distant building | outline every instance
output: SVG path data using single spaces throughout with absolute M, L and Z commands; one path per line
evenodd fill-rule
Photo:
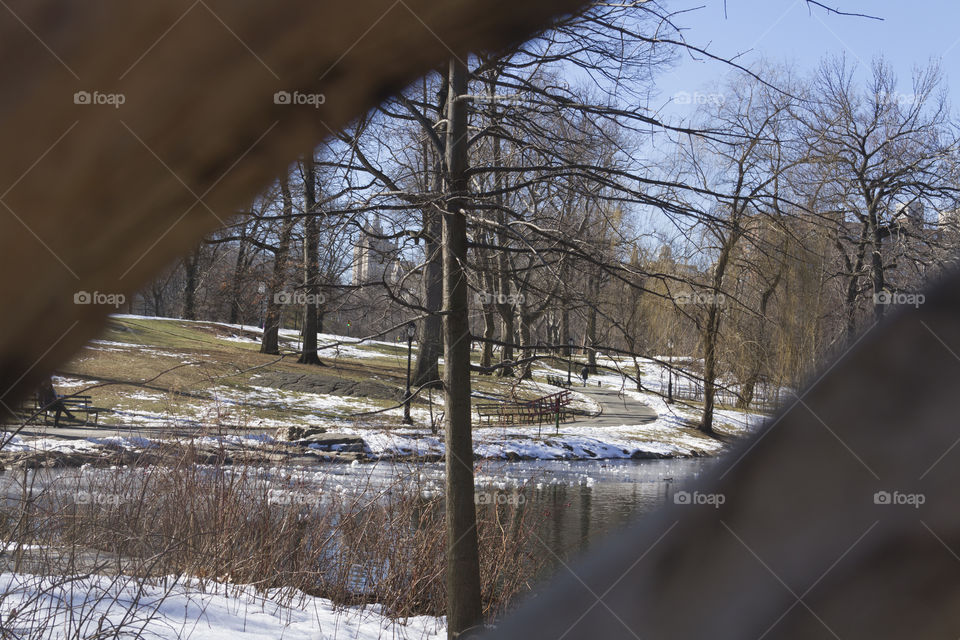
M 897 239 L 904 237 L 911 237 L 915 240 L 922 237 L 927 230 L 924 215 L 924 208 L 922 203 L 918 202 L 913 202 L 908 204 L 900 203 L 895 204 L 891 224 L 892 235 Z
M 360 286 L 384 281 L 386 275 L 391 279 L 396 279 L 397 247 L 391 240 L 379 237 L 385 235 L 378 219 L 371 223 L 366 223 L 363 228 L 363 232 L 355 245 L 352 268 L 353 276 L 352 281 L 354 286 Z
M 951 234 L 956 235 L 960 230 L 960 210 L 955 209 L 938 212 L 937 230 L 942 234 Z

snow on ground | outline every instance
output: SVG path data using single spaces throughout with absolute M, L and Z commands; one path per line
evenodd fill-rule
M 378 640 L 386 638 L 418 640 L 433 640 L 447 637 L 443 619 L 423 616 L 394 622 L 383 616 L 379 607 L 355 608 L 337 608 L 328 600 L 301 594 L 289 603 L 277 591 L 259 592 L 248 586 L 205 583 L 202 589 L 195 581 L 183 580 L 154 581 L 144 584 L 131 578 L 98 576 L 63 578 L 4 573 L 0 577 L 0 592 L 4 595 L 0 608 L 5 628 L 13 633 L 44 630 L 41 636 L 30 633 L 30 638 L 99 637 L 106 627 L 111 635 L 168 639 L 243 640 L 247 639 L 282 638 L 286 640 Z
M 141 353 L 161 357 L 178 358 L 182 358 L 185 354 L 154 348 L 140 344 L 110 341 L 106 340 L 91 340 L 84 348 L 88 350 L 112 352 L 122 352 L 132 349 L 139 351 Z
M 494 459 L 519 458 L 549 460 L 667 457 L 717 454 L 723 447 L 720 441 L 701 434 L 689 426 L 698 416 L 697 409 L 678 404 L 670 405 L 659 395 L 626 387 L 621 376 L 608 372 L 592 377 L 590 383 L 619 391 L 628 397 L 648 405 L 659 415 L 652 423 L 593 426 L 587 417 L 575 422 L 561 424 L 558 433 L 554 424 L 495 427 L 479 427 L 474 430 L 474 444 L 477 456 Z M 219 404 L 245 404 L 303 411 L 278 420 L 255 418 L 250 427 L 268 429 L 284 426 L 322 426 L 330 431 L 363 437 L 373 458 L 403 456 L 443 456 L 445 449 L 443 437 L 425 428 L 431 416 L 426 408 L 414 407 L 411 412 L 417 426 L 386 429 L 364 417 L 350 417 L 368 411 L 377 411 L 380 407 L 364 398 L 289 391 L 255 386 L 248 391 L 219 386 L 210 392 Z M 145 438 L 92 438 L 68 441 L 44 437 L 31 439 L 15 436 L 3 449 L 13 451 L 43 450 L 64 452 L 86 450 L 103 446 L 143 449 L 159 442 Z M 212 407 L 197 404 L 188 406 L 193 416 L 156 415 L 119 407 L 124 423 L 151 426 L 171 425 L 202 427 Z M 759 426 L 765 416 L 720 408 L 715 417 L 718 430 L 735 435 L 745 435 Z M 184 444 L 191 441 L 199 445 L 260 448 L 277 444 L 271 436 L 216 436 L 180 438 Z M 594 414 L 599 407 L 595 400 L 573 388 L 581 404 Z M 555 389 L 542 383 L 524 382 L 540 393 L 551 394 Z M 658 374 L 650 371 L 657 364 L 646 361 L 644 379 L 656 380 Z M 381 414 L 396 418 L 402 416 L 402 408 L 395 408 Z
M 386 355 L 381 351 L 370 349 L 362 349 L 351 345 L 371 345 L 395 348 L 403 345 L 391 341 L 355 338 L 332 334 L 320 333 L 318 337 L 318 352 L 324 357 L 374 358 Z M 112 318 L 135 320 L 166 320 L 181 323 L 190 323 L 215 326 L 240 332 L 226 336 L 219 336 L 219 339 L 235 342 L 248 343 L 258 343 L 258 339 L 243 335 L 244 332 L 262 334 L 262 328 L 255 326 L 211 321 L 123 314 L 111 314 Z M 113 351 L 125 348 L 133 348 L 146 349 L 141 345 L 100 340 L 95 340 L 90 342 L 96 349 Z M 291 329 L 280 329 L 278 333 L 280 338 L 293 342 L 299 341 L 300 331 Z
M 517 426 L 475 429 L 473 434 L 474 448 L 477 455 L 484 458 L 504 459 L 515 458 L 547 460 L 590 459 L 616 459 L 652 457 L 679 457 L 716 454 L 721 451 L 722 445 L 718 440 L 698 434 L 694 430 L 670 425 L 663 419 L 650 424 L 607 427 L 578 426 L 573 424 L 561 424 L 559 435 L 555 435 L 555 425 L 544 423 L 539 434 L 537 425 Z M 445 450 L 442 436 L 433 435 L 425 429 L 366 430 L 362 429 L 346 429 L 342 431 L 362 436 L 374 456 L 410 455 L 427 456 L 442 456 Z
M 660 396 L 651 392 L 638 392 L 633 386 L 627 387 L 623 377 L 612 371 L 590 377 L 590 384 L 620 391 L 629 398 L 647 404 L 659 415 L 655 421 L 647 424 L 627 424 L 615 426 L 591 426 L 588 418 L 560 425 L 559 435 L 554 424 L 475 428 L 473 436 L 476 454 L 485 458 L 528 458 L 546 460 L 573 459 L 607 459 L 641 457 L 668 457 L 718 454 L 724 445 L 716 439 L 702 434 L 689 426 L 699 417 L 698 410 L 679 404 L 670 405 Z M 397 429 L 388 431 L 353 430 L 363 437 L 375 455 L 442 455 L 444 451 L 443 439 L 424 429 Z M 766 416 L 733 410 L 719 409 L 714 413 L 717 431 L 744 436 L 760 426 Z M 640 361 L 642 369 L 641 379 L 645 388 L 658 388 L 661 365 L 646 359 Z M 560 391 L 559 387 L 537 382 L 523 382 L 544 395 Z M 534 374 L 566 375 L 566 371 L 545 367 Z M 596 401 L 573 388 L 574 395 L 581 397 L 584 404 L 597 406 Z M 618 363 L 610 358 L 600 358 L 600 364 L 614 368 Z M 633 372 L 632 361 L 628 371 Z
M 56 389 L 75 389 L 81 387 L 91 386 L 97 383 L 88 380 L 80 379 L 63 376 L 53 376 L 52 381 Z
M 474 441 L 477 454 L 485 458 L 586 459 L 700 455 L 718 453 L 723 446 L 718 440 L 702 435 L 690 426 L 698 417 L 698 409 L 680 403 L 669 405 L 656 393 L 640 391 L 615 370 L 635 375 L 634 360 L 598 354 L 598 364 L 606 368 L 589 383 L 618 391 L 628 398 L 647 404 L 659 415 L 653 423 L 592 426 L 588 418 L 560 425 L 559 434 L 553 424 L 475 428 Z M 178 407 L 179 415 L 152 413 L 121 404 L 116 410 L 123 424 L 149 426 L 185 426 L 199 428 L 217 418 L 220 406 L 237 407 L 241 413 L 244 406 L 272 408 L 286 414 L 280 419 L 249 417 L 249 428 L 270 429 L 286 426 L 324 427 L 328 430 L 364 437 L 373 458 L 412 455 L 443 456 L 444 440 L 429 430 L 430 410 L 416 406 L 411 411 L 416 427 L 385 428 L 375 420 L 383 417 L 400 418 L 402 407 L 371 415 L 384 407 L 366 398 L 288 391 L 258 385 L 243 390 L 224 386 L 209 390 L 212 402 Z M 382 357 L 385 353 L 366 345 L 397 347 L 390 341 L 364 341 L 364 349 L 357 346 L 360 339 L 321 333 L 321 346 L 327 345 L 325 357 L 333 357 L 334 353 L 353 358 Z M 759 426 L 764 416 L 720 408 L 715 415 L 717 430 L 734 435 L 745 435 Z M 638 359 L 644 389 L 661 389 L 667 369 L 654 359 Z M 594 415 L 602 408 L 595 399 L 573 387 L 573 408 Z M 557 392 L 562 388 L 536 381 L 523 380 L 518 386 L 541 396 Z M 29 442 L 17 440 L 7 447 L 55 448 L 60 441 L 50 438 Z M 140 345 L 99 340 L 93 343 L 94 348 L 111 349 L 146 348 Z M 566 377 L 566 370 L 544 366 L 534 371 L 538 378 L 546 374 Z M 205 322 L 232 330 L 261 331 L 255 327 Z M 131 400 L 157 400 L 147 391 L 130 395 Z M 297 340 L 297 331 L 283 329 L 280 333 L 285 340 Z M 677 389 L 693 385 L 693 381 L 682 377 L 674 381 Z M 62 386 L 79 386 L 80 381 L 63 379 Z M 242 335 L 231 335 L 230 339 L 250 341 Z M 120 315 L 114 317 L 138 319 L 145 317 Z M 231 442 L 228 446 L 242 446 L 244 442 Z M 249 446 L 263 446 L 250 440 Z
M 26 437 L 6 432 L 0 432 L 0 443 L 3 443 L 2 450 L 12 452 L 26 452 L 43 451 L 69 453 L 77 451 L 94 449 L 95 445 L 85 440 L 69 440 L 53 437 Z
M 274 387 L 252 386 L 243 390 L 220 386 L 208 391 L 221 403 L 275 408 L 281 410 L 316 411 L 318 414 L 292 416 L 292 420 L 284 421 L 282 425 L 313 426 L 340 426 L 330 421 L 331 417 L 345 419 L 367 413 L 378 412 L 382 415 L 394 417 L 402 416 L 403 412 L 402 406 L 384 410 L 383 406 L 363 397 L 283 390 Z M 421 407 L 411 407 L 411 416 L 417 421 L 428 421 L 430 416 L 429 410 Z

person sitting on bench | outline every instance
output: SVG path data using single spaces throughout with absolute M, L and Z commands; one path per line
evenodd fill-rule
M 58 427 L 61 413 L 65 413 L 69 420 L 74 421 L 76 420 L 75 416 L 68 410 L 62 400 L 57 394 L 53 386 L 51 377 L 47 376 L 37 389 L 37 399 L 40 410 L 45 411 L 55 410 L 54 427 Z

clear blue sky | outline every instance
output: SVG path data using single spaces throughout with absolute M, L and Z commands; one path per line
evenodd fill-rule
M 824 0 L 823 4 L 845 11 L 880 16 L 884 21 L 835 15 L 807 4 L 804 0 L 727 0 L 725 17 L 723 0 L 662 0 L 666 9 L 672 12 L 692 9 L 675 17 L 675 24 L 683 29 L 687 41 L 720 56 L 731 57 L 742 54 L 737 62 L 752 69 L 761 57 L 776 62 L 791 62 L 802 75 L 812 71 L 825 54 L 846 54 L 849 60 L 857 61 L 862 70 L 868 70 L 874 56 L 883 55 L 897 74 L 901 92 L 910 92 L 911 69 L 916 65 L 925 66 L 931 58 L 938 58 L 948 86 L 956 91 L 956 83 L 960 83 L 960 3 L 955 0 Z M 696 61 L 685 53 L 676 68 L 656 78 L 658 94 L 649 104 L 654 110 L 680 92 L 692 93 L 706 90 L 730 70 L 721 63 L 704 60 Z M 954 97 L 951 102 L 955 110 L 960 101 Z M 667 113 L 675 112 L 676 106 L 665 109 Z

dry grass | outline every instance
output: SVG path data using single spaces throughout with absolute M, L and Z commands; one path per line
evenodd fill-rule
M 91 343 L 57 373 L 87 384 L 59 388 L 60 393 L 89 393 L 95 406 L 110 410 L 101 413 L 101 423 L 110 426 L 136 426 L 144 415 L 156 417 L 156 421 L 192 425 L 217 424 L 220 429 L 270 431 L 278 424 L 309 424 L 318 417 L 343 420 L 345 416 L 359 412 L 347 401 L 330 411 L 311 410 L 306 403 L 241 400 L 257 385 L 256 376 L 276 372 L 332 376 L 348 381 L 362 382 L 375 379 L 400 391 L 404 387 L 406 371 L 406 345 L 366 344 L 351 346 L 375 357 L 350 357 L 350 353 L 322 359 L 330 366 L 318 368 L 295 363 L 294 343 L 287 341 L 283 357 L 260 354 L 257 344 L 226 339 L 241 334 L 240 330 L 215 323 L 146 318 L 112 318 L 101 339 L 108 344 Z M 547 392 L 518 385 L 516 379 L 477 375 L 474 379 L 475 390 L 484 395 L 504 398 L 531 399 Z M 371 415 L 355 421 L 351 426 L 400 427 L 397 416 Z M 368 411 L 395 406 L 396 401 L 382 398 L 364 398 Z M 417 397 L 412 406 L 429 408 L 426 397 Z M 253 340 L 258 334 L 248 330 L 241 335 Z M 434 411 L 441 411 L 434 398 Z M 127 347 L 108 343 L 139 346 Z
M 60 478 L 41 487 L 34 476 L 23 471 L 19 498 L 6 501 L 0 511 L 0 536 L 17 552 L 7 556 L 5 570 L 55 576 L 86 574 L 114 575 L 118 580 L 186 576 L 198 579 L 198 588 L 226 583 L 275 590 L 291 599 L 301 594 L 323 596 L 341 605 L 378 602 L 391 617 L 445 614 L 444 546 L 445 536 L 443 496 L 422 494 L 417 466 L 400 470 L 390 482 L 360 484 L 345 492 L 322 483 L 300 481 L 259 468 L 198 465 L 185 456 L 160 465 L 138 466 Z M 543 567 L 542 554 L 535 553 L 530 534 L 541 515 L 524 505 L 522 491 L 505 494 L 513 498 L 477 507 L 482 564 L 484 610 L 491 618 L 503 613 L 520 594 L 528 590 Z

